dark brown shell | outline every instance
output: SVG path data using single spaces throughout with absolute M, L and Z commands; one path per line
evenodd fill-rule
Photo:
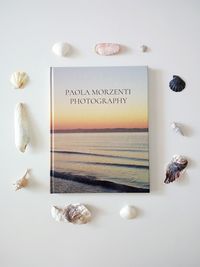
M 175 92 L 180 92 L 184 89 L 186 85 L 185 83 L 179 76 L 175 75 L 174 75 L 172 80 L 170 81 L 169 85 L 170 89 L 174 91 Z

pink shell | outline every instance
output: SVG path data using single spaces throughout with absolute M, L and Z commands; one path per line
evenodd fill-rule
M 111 43 L 100 43 L 95 46 L 95 52 L 100 55 L 105 56 L 113 55 L 119 53 L 120 49 L 120 45 L 119 44 Z

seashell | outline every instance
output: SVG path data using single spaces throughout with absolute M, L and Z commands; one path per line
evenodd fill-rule
M 137 209 L 136 211 L 135 207 L 128 205 L 124 206 L 120 211 L 120 216 L 124 219 L 132 219 L 136 217 L 137 215 Z
M 98 43 L 100 44 L 96 44 L 95 48 L 95 52 L 99 55 L 106 56 L 117 54 L 118 54 L 120 50 L 120 46 L 119 44 L 111 43 Z
M 57 42 L 59 43 L 55 43 L 52 48 L 53 53 L 58 56 L 62 57 L 66 57 L 69 52 L 71 48 L 69 44 L 67 43 L 61 42 Z
M 62 208 L 59 208 L 55 206 L 52 207 L 51 212 L 53 218 L 57 221 L 67 221 L 74 224 L 85 224 L 89 222 L 91 218 L 91 213 L 83 204 L 79 204 L 71 204 L 66 207 Z
M 51 210 L 51 214 L 54 219 L 59 222 L 62 221 L 67 221 L 64 214 L 64 209 L 56 207 L 57 206 L 52 206 Z
M 171 124 L 171 128 L 175 131 L 174 132 L 180 135 L 184 136 L 183 132 L 181 128 L 180 124 L 178 124 L 174 122 Z
M 25 152 L 27 146 L 30 141 L 29 133 L 28 128 L 28 123 L 27 116 L 24 104 L 20 103 L 18 103 L 15 108 L 15 144 L 18 150 L 22 152 Z
M 25 173 L 22 178 L 21 178 L 18 180 L 13 184 L 15 191 L 16 191 L 27 186 L 28 184 L 29 173 L 29 169 L 27 169 Z
M 184 89 L 186 85 L 184 81 L 178 76 L 177 75 L 173 75 L 173 79 L 170 81 L 169 85 L 170 89 L 176 92 L 180 92 Z
M 19 72 L 14 72 L 11 76 L 10 80 L 14 87 L 14 88 L 19 89 L 24 88 L 27 83 L 28 79 L 28 74 L 27 76 L 26 72 L 21 72 L 17 71 Z
M 171 161 L 167 166 L 166 171 L 166 177 L 164 181 L 164 183 L 168 184 L 169 183 L 173 182 L 181 176 L 185 170 L 188 164 L 188 160 L 183 156 L 179 155 L 174 155 Z
M 147 52 L 148 51 L 148 47 L 145 45 L 141 45 L 139 49 L 140 49 L 140 52 Z

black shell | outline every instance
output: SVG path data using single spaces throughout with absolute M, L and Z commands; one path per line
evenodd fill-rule
M 184 89 L 186 85 L 185 83 L 179 76 L 175 75 L 174 75 L 172 80 L 170 81 L 169 85 L 170 89 L 176 92 L 180 92 Z

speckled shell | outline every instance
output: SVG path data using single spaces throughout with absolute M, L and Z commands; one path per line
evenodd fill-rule
M 177 179 L 180 178 L 181 175 L 184 171 L 188 164 L 188 160 L 183 156 L 179 155 L 174 155 L 171 161 L 167 166 L 166 173 L 166 179 L 165 177 L 164 183 L 168 184 L 169 183 L 173 182 Z
M 79 204 L 73 204 L 69 205 L 65 208 L 65 212 L 64 213 L 68 221 L 74 224 L 85 224 L 89 222 L 91 218 L 91 214 L 89 210 L 83 205 L 78 203 Z
M 170 89 L 174 91 L 175 92 L 180 92 L 184 89 L 186 85 L 185 83 L 179 76 L 175 75 L 174 75 L 172 80 L 170 81 L 169 85 Z

